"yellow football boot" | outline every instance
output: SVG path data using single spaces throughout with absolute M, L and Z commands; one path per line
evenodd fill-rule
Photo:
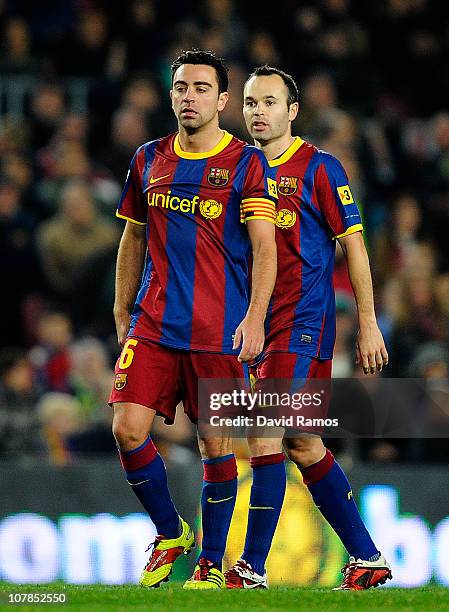
M 182 554 L 188 554 L 194 546 L 194 535 L 189 525 L 181 518 L 182 534 L 178 538 L 168 539 L 159 534 L 149 548 L 153 547 L 152 553 L 140 577 L 139 584 L 144 587 L 159 587 L 161 583 L 168 581 L 170 575 L 175 561 Z
M 189 580 L 187 580 L 183 586 L 184 589 L 225 589 L 226 587 L 224 574 L 219 569 L 215 567 L 213 563 L 204 558 L 200 558 L 192 576 Z

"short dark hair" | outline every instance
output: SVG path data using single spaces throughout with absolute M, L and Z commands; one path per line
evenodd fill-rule
M 185 64 L 202 65 L 212 66 L 215 69 L 217 77 L 219 89 L 219 93 L 228 91 L 229 80 L 228 77 L 228 68 L 222 58 L 216 56 L 214 52 L 205 50 L 191 49 L 182 52 L 180 56 L 172 63 L 171 68 L 172 84 L 175 73 L 180 66 Z
M 287 104 L 289 108 L 291 104 L 300 102 L 298 86 L 292 76 L 279 68 L 268 66 L 270 65 L 265 64 L 254 69 L 254 70 L 249 76 L 245 84 L 253 77 L 277 75 L 281 77 L 288 90 Z

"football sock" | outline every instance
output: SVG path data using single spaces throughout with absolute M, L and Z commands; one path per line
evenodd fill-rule
M 250 464 L 253 469 L 253 478 L 248 515 L 248 523 L 244 551 L 241 557 L 249 564 L 256 573 L 263 575 L 265 570 L 265 562 L 270 549 L 284 499 L 286 486 L 286 474 L 284 452 L 274 454 L 250 458 Z
M 328 449 L 326 449 L 326 454 L 320 461 L 305 468 L 300 468 L 304 482 L 307 486 L 316 505 L 322 514 L 338 535 L 349 554 L 357 559 L 374 561 L 378 559 L 380 555 L 371 538 L 363 522 L 353 498 L 352 491 L 345 474 Z
M 169 493 L 165 465 L 150 437 L 142 445 L 131 451 L 119 451 L 120 458 L 129 484 L 155 525 L 158 534 L 163 535 L 168 539 L 177 538 L 180 534 L 180 524 L 179 517 Z
M 212 562 L 220 568 L 226 547 L 226 542 L 235 504 L 237 491 L 237 467 L 234 453 L 225 456 L 203 460 L 204 470 L 204 476 L 201 500 L 202 512 L 202 527 L 203 535 L 202 548 L 199 558 L 203 557 Z

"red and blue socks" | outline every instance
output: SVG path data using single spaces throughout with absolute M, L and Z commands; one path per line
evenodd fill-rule
M 180 534 L 180 522 L 178 513 L 175 508 L 169 492 L 165 465 L 150 437 L 142 445 L 130 451 L 119 451 L 120 459 L 129 484 L 155 525 L 159 535 L 163 535 L 168 539 L 177 538 Z
M 378 559 L 380 554 L 373 542 L 363 522 L 355 503 L 349 483 L 343 471 L 330 451 L 326 448 L 326 454 L 320 461 L 305 468 L 299 468 L 302 474 L 304 482 L 307 486 L 317 507 L 342 541 L 350 556 L 363 560 L 374 561 Z
M 284 499 L 286 486 L 286 474 L 284 453 L 280 453 L 250 458 L 250 464 L 253 470 L 253 480 L 251 489 L 247 530 L 244 550 L 242 557 L 258 575 L 263 575 L 265 571 L 265 564 L 271 545 L 278 521 Z
M 220 568 L 225 551 L 227 538 L 237 495 L 237 466 L 234 453 L 215 458 L 203 460 L 204 475 L 201 499 L 202 513 L 202 527 L 203 535 L 202 548 L 199 558 L 203 557 L 210 561 Z

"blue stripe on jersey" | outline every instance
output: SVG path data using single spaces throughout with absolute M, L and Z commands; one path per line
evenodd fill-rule
M 150 283 L 150 279 L 153 266 L 152 261 L 150 257 L 149 252 L 147 252 L 144 269 L 141 282 L 136 301 L 136 305 L 132 316 L 130 328 L 127 336 L 132 336 L 137 323 L 139 319 L 143 312 L 140 306 L 149 287 Z
M 314 175 L 322 161 L 320 152 L 316 152 L 311 158 L 304 175 L 304 184 L 301 198 L 308 206 L 303 205 L 300 210 L 300 250 L 302 262 L 301 283 L 301 293 L 299 297 L 297 306 L 295 310 L 294 325 L 298 325 L 301 320 L 303 326 L 307 327 L 308 321 L 314 321 L 323 297 L 320 292 L 320 287 L 316 286 L 314 291 L 310 290 L 313 282 L 316 282 L 317 276 L 312 269 L 315 262 L 322 260 L 321 251 L 321 245 L 314 234 L 307 229 L 307 215 L 314 214 L 315 209 L 311 200 L 314 181 Z M 298 344 L 298 339 L 293 333 L 289 343 L 289 351 L 294 352 Z M 320 330 L 322 321 L 319 320 Z M 312 300 L 318 301 L 316 305 Z
M 166 255 L 168 262 L 168 275 L 166 291 L 166 303 L 162 323 L 161 343 L 166 342 L 182 344 L 187 348 L 191 346 L 194 286 L 197 227 L 193 213 L 177 214 L 169 211 L 167 221 L 166 246 Z M 176 184 L 179 182 L 197 186 L 189 194 L 191 198 L 199 194 L 205 169 L 208 159 L 190 160 L 180 158 L 175 171 L 171 188 L 172 195 L 176 195 Z M 186 257 L 192 258 L 189 266 L 185 265 Z
M 156 151 L 157 146 L 160 141 L 160 139 L 149 142 L 145 146 L 145 166 L 142 175 L 143 191 L 145 190 L 148 184 L 151 169 L 154 159 Z
M 123 203 L 128 193 L 130 186 L 132 182 L 132 176 L 131 176 L 137 156 L 137 151 L 131 160 L 126 178 L 125 184 L 122 191 L 117 207 L 117 212 L 121 213 L 120 212 Z
M 129 190 L 131 183 L 131 174 L 137 159 L 138 155 L 143 147 L 145 150 L 145 166 L 143 174 L 143 179 L 141 187 L 143 192 L 147 183 L 149 171 L 154 159 L 156 147 L 160 140 L 155 140 L 141 146 L 135 153 L 130 163 L 128 175 L 116 210 L 119 212 Z
M 149 287 L 152 268 L 153 266 L 149 251 L 147 248 L 144 268 L 132 316 L 130 329 L 127 335 L 132 335 L 135 328 L 143 311 L 140 306 Z M 155 156 L 156 148 L 160 140 L 156 140 L 142 145 L 145 149 L 145 166 L 142 175 L 142 192 L 145 190 L 153 161 Z M 149 244 L 150 224 L 147 222 L 146 229 L 147 246 Z
M 343 220 L 345 228 L 344 232 L 351 226 L 361 222 L 360 212 L 358 208 L 357 204 L 353 203 L 353 204 L 344 205 L 343 210 L 344 215 Z
M 123 203 L 128 193 L 130 185 L 131 185 L 131 169 L 133 166 L 135 157 L 131 161 L 127 177 L 117 206 L 117 212 L 121 213 L 120 212 Z
M 224 314 L 223 339 L 222 346 L 224 352 L 228 352 L 232 336 L 235 332 L 236 309 L 241 309 L 241 321 L 244 317 L 249 303 L 248 271 L 246 266 L 243 274 L 237 268 L 242 254 L 246 264 L 250 254 L 250 244 L 245 225 L 240 222 L 240 202 L 246 172 L 241 170 L 247 168 L 241 164 L 245 159 L 245 149 L 243 149 L 242 154 L 236 166 L 236 170 L 229 202 L 226 207 L 226 215 L 224 224 L 223 241 L 227 248 L 225 255 L 225 302 L 226 306 Z M 235 288 L 240 285 L 241 296 L 246 296 L 246 300 L 239 300 L 239 304 L 235 304 Z M 231 202 L 235 195 L 239 193 L 237 202 Z M 230 259 L 233 253 L 237 260 Z

